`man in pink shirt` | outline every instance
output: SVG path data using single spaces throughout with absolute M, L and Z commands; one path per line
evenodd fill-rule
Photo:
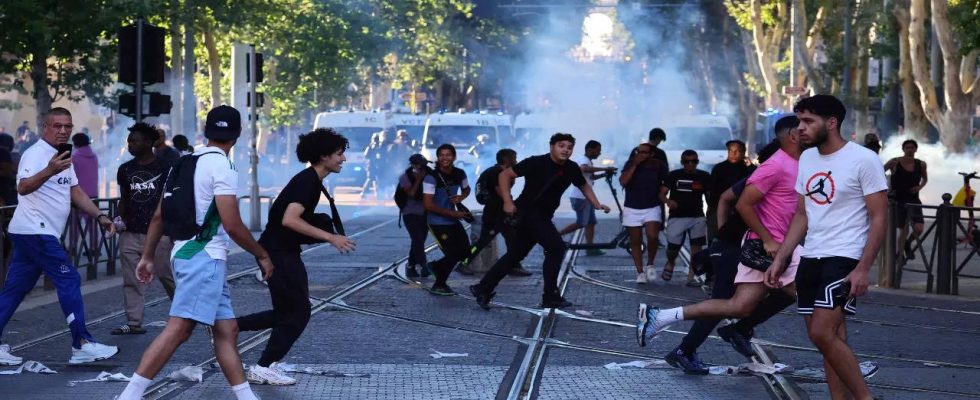
M 798 162 L 802 149 L 796 128 L 800 122 L 791 116 L 779 120 L 776 125 L 776 135 L 781 148 L 750 176 L 736 206 L 737 210 L 750 229 L 742 248 L 752 240 L 761 241 L 763 252 L 768 255 L 770 264 L 786 234 L 796 210 L 798 195 L 795 190 Z M 764 283 L 765 277 L 764 270 L 753 269 L 740 263 L 735 279 L 736 291 L 732 299 L 712 299 L 691 305 L 663 310 L 646 304 L 640 304 L 638 313 L 637 338 L 641 346 L 672 324 L 680 321 L 708 318 L 743 318 L 750 315 L 769 290 Z M 782 288 L 789 294 L 795 296 L 794 278 L 799 257 L 795 256 L 793 261 L 783 274 L 780 281 L 785 283 Z

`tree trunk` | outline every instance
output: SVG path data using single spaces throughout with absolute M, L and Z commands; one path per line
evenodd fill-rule
M 947 16 L 948 12 L 946 0 L 933 0 L 931 6 L 931 20 L 937 40 L 940 46 L 943 59 L 943 83 L 944 105 L 940 105 L 936 96 L 935 83 L 929 73 L 929 65 L 925 55 L 925 21 L 926 15 L 925 0 L 912 0 L 910 10 L 909 40 L 911 47 L 911 64 L 927 119 L 939 129 L 940 139 L 950 152 L 960 153 L 966 150 L 966 142 L 970 134 L 970 120 L 974 112 L 972 108 L 975 96 L 965 93 L 960 83 L 960 69 L 962 58 L 959 47 L 954 40 Z
M 772 107 L 780 104 L 778 82 L 778 78 L 772 61 L 774 57 L 771 42 L 775 39 L 773 36 L 775 29 L 766 32 L 762 21 L 760 0 L 752 0 L 751 3 L 754 24 L 752 31 L 752 40 L 755 50 L 755 54 L 761 74 L 762 82 L 765 88 L 766 94 L 766 105 Z
M 170 115 L 171 125 L 171 131 L 173 135 L 181 134 L 186 136 L 183 129 L 182 123 L 183 119 L 182 86 L 182 49 L 180 39 L 181 29 L 180 29 L 179 4 L 179 0 L 171 0 L 170 28 L 171 60 L 171 72 L 170 93 L 172 104 Z M 188 137 L 191 145 L 195 145 L 195 137 Z
M 213 32 L 214 26 L 211 21 L 205 20 L 202 31 L 206 49 L 208 54 L 209 76 L 211 90 L 210 96 L 211 104 L 210 108 L 216 107 L 222 104 L 221 99 L 221 70 L 220 66 L 221 62 Z
M 900 54 L 900 61 L 898 75 L 898 82 L 901 89 L 902 102 L 904 115 L 903 127 L 905 133 L 914 138 L 923 141 L 927 140 L 928 124 L 920 100 L 920 94 L 914 78 L 912 70 L 911 51 L 909 41 L 909 31 L 910 17 L 907 6 L 896 2 L 893 10 L 899 31 L 898 38 Z
M 826 85 L 825 80 L 821 71 L 814 67 L 813 62 L 813 56 L 816 44 L 825 20 L 826 10 L 822 5 L 818 10 L 813 24 L 808 30 L 808 34 L 804 40 L 803 32 L 806 28 L 806 15 L 805 6 L 802 0 L 793 0 L 796 8 L 796 23 L 798 27 L 792 34 L 795 35 L 795 47 L 792 51 L 795 58 L 802 65 L 803 69 L 801 75 L 805 76 L 809 84 L 815 93 L 826 93 Z M 799 87 L 803 79 L 797 79 Z
M 867 34 L 858 35 L 856 46 L 856 53 L 857 57 L 854 61 L 855 66 L 853 75 L 855 79 L 852 92 L 850 96 L 852 100 L 852 109 L 855 115 L 854 120 L 854 131 L 858 140 L 863 141 L 864 135 L 871 132 L 872 126 L 870 122 L 869 107 L 870 103 L 869 92 L 868 77 L 870 50 L 869 45 L 870 39 Z M 871 27 L 863 25 L 858 26 L 858 32 L 864 32 Z M 858 16 L 861 13 L 859 4 Z
M 49 91 L 47 78 L 48 72 L 47 60 L 48 56 L 46 49 L 42 47 L 38 47 L 32 55 L 30 76 L 34 86 L 34 96 L 37 114 L 36 119 L 36 130 L 41 133 L 44 117 L 52 108 L 53 99 Z

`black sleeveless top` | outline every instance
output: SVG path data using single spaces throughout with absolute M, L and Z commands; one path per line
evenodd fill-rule
M 892 172 L 891 180 L 892 186 L 892 197 L 897 201 L 903 203 L 921 203 L 918 193 L 911 192 L 911 188 L 920 184 L 922 176 L 922 161 L 915 158 L 912 172 L 905 169 L 900 161 L 897 163 Z

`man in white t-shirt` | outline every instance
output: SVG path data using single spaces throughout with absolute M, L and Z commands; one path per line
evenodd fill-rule
M 4 285 L 0 295 L 0 334 L 26 295 L 34 287 L 42 272 L 50 278 L 55 287 L 72 336 L 72 354 L 69 364 L 87 363 L 110 358 L 118 352 L 117 347 L 98 344 L 87 330 L 80 286 L 80 276 L 59 240 L 65 228 L 72 205 L 97 220 L 109 237 L 116 232 L 111 219 L 102 213 L 80 186 L 72 165 L 70 145 L 66 144 L 74 126 L 70 112 L 66 109 L 59 107 L 50 110 L 44 118 L 42 138 L 22 153 L 17 173 L 18 205 L 8 227 L 9 237 L 14 249 Z M 10 347 L 0 343 L 0 365 L 16 365 L 22 362 L 21 358 L 10 354 Z
M 576 221 L 562 229 L 558 234 L 565 235 L 584 227 L 586 244 L 593 244 L 596 222 L 595 208 L 587 201 L 583 193 L 578 188 L 572 187 L 569 196 L 572 208 L 576 214 Z M 601 144 L 593 139 L 585 144 L 584 154 L 572 158 L 571 160 L 580 166 L 586 181 L 591 187 L 596 179 L 600 179 L 616 171 L 616 167 L 594 167 L 593 161 L 601 155 Z M 590 256 L 597 256 L 605 253 L 599 249 L 589 249 L 585 253 Z
M 800 157 L 796 187 L 799 197 L 796 214 L 773 263 L 766 272 L 766 285 L 772 287 L 780 286 L 779 277 L 787 266 L 786 261 L 797 246 L 805 238 L 796 277 L 799 313 L 805 316 L 809 337 L 823 355 L 827 381 L 832 398 L 872 399 L 855 356 L 846 341 L 845 315 L 853 315 L 856 310 L 856 298 L 867 293 L 869 284 L 868 273 L 874 262 L 885 234 L 887 206 L 887 184 L 879 158 L 873 151 L 842 138 L 840 128 L 846 112 L 842 103 L 832 95 L 818 95 L 801 100 L 793 109 L 800 120 L 799 135 L 803 144 L 809 147 Z
M 182 159 L 171 172 L 166 190 L 149 226 L 141 259 L 135 272 L 140 281 L 149 284 L 153 277 L 153 256 L 163 230 L 163 224 L 177 223 L 169 217 L 164 223 L 161 212 L 168 196 L 176 196 L 178 188 L 169 183 L 179 181 L 178 169 L 190 168 L 196 155 L 196 166 L 193 177 L 194 199 L 197 233 L 188 240 L 178 240 L 176 234 L 172 255 L 172 265 L 176 286 L 169 319 L 164 330 L 146 350 L 132 379 L 118 399 L 123 400 L 139 400 L 152 380 L 177 349 L 190 335 L 197 323 L 212 326 L 215 352 L 218 363 L 239 400 L 257 399 L 246 380 L 240 355 L 236 347 L 238 327 L 230 301 L 229 289 L 225 278 L 227 272 L 226 261 L 231 240 L 256 257 L 266 280 L 271 275 L 273 267 L 268 254 L 255 240 L 240 218 L 237 199 L 238 174 L 227 155 L 241 133 L 241 115 L 235 108 L 222 105 L 211 110 L 207 115 L 205 130 L 209 145 Z

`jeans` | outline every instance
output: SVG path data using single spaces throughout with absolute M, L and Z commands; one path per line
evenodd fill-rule
M 309 321 L 311 310 L 307 271 L 299 252 L 285 251 L 269 251 L 270 258 L 276 270 L 267 282 L 272 299 L 272 309 L 236 318 L 240 331 L 254 331 L 272 328 L 272 332 L 268 342 L 258 362 L 260 366 L 267 367 L 272 363 L 282 360 L 303 332 Z
M 402 217 L 411 240 L 408 261 L 408 266 L 423 266 L 426 264 L 425 243 L 427 237 L 428 231 L 425 215 L 407 214 L 403 214 Z
M 498 260 L 479 283 L 481 289 L 488 293 L 493 291 L 502 279 L 509 273 L 513 266 L 521 262 L 529 253 L 536 244 L 540 244 L 544 250 L 545 256 L 543 264 L 544 290 L 545 295 L 558 293 L 558 275 L 567 246 L 559 234 L 552 221 L 551 215 L 529 212 L 521 217 L 521 221 L 516 230 L 513 246 L 508 246 L 507 253 Z
M 470 245 L 469 239 L 462 225 L 458 221 L 450 225 L 428 225 L 436 239 L 444 256 L 433 263 L 432 268 L 436 278 L 433 287 L 436 287 L 445 285 L 449 275 L 455 267 L 457 263 L 466 259 L 469 255 Z

